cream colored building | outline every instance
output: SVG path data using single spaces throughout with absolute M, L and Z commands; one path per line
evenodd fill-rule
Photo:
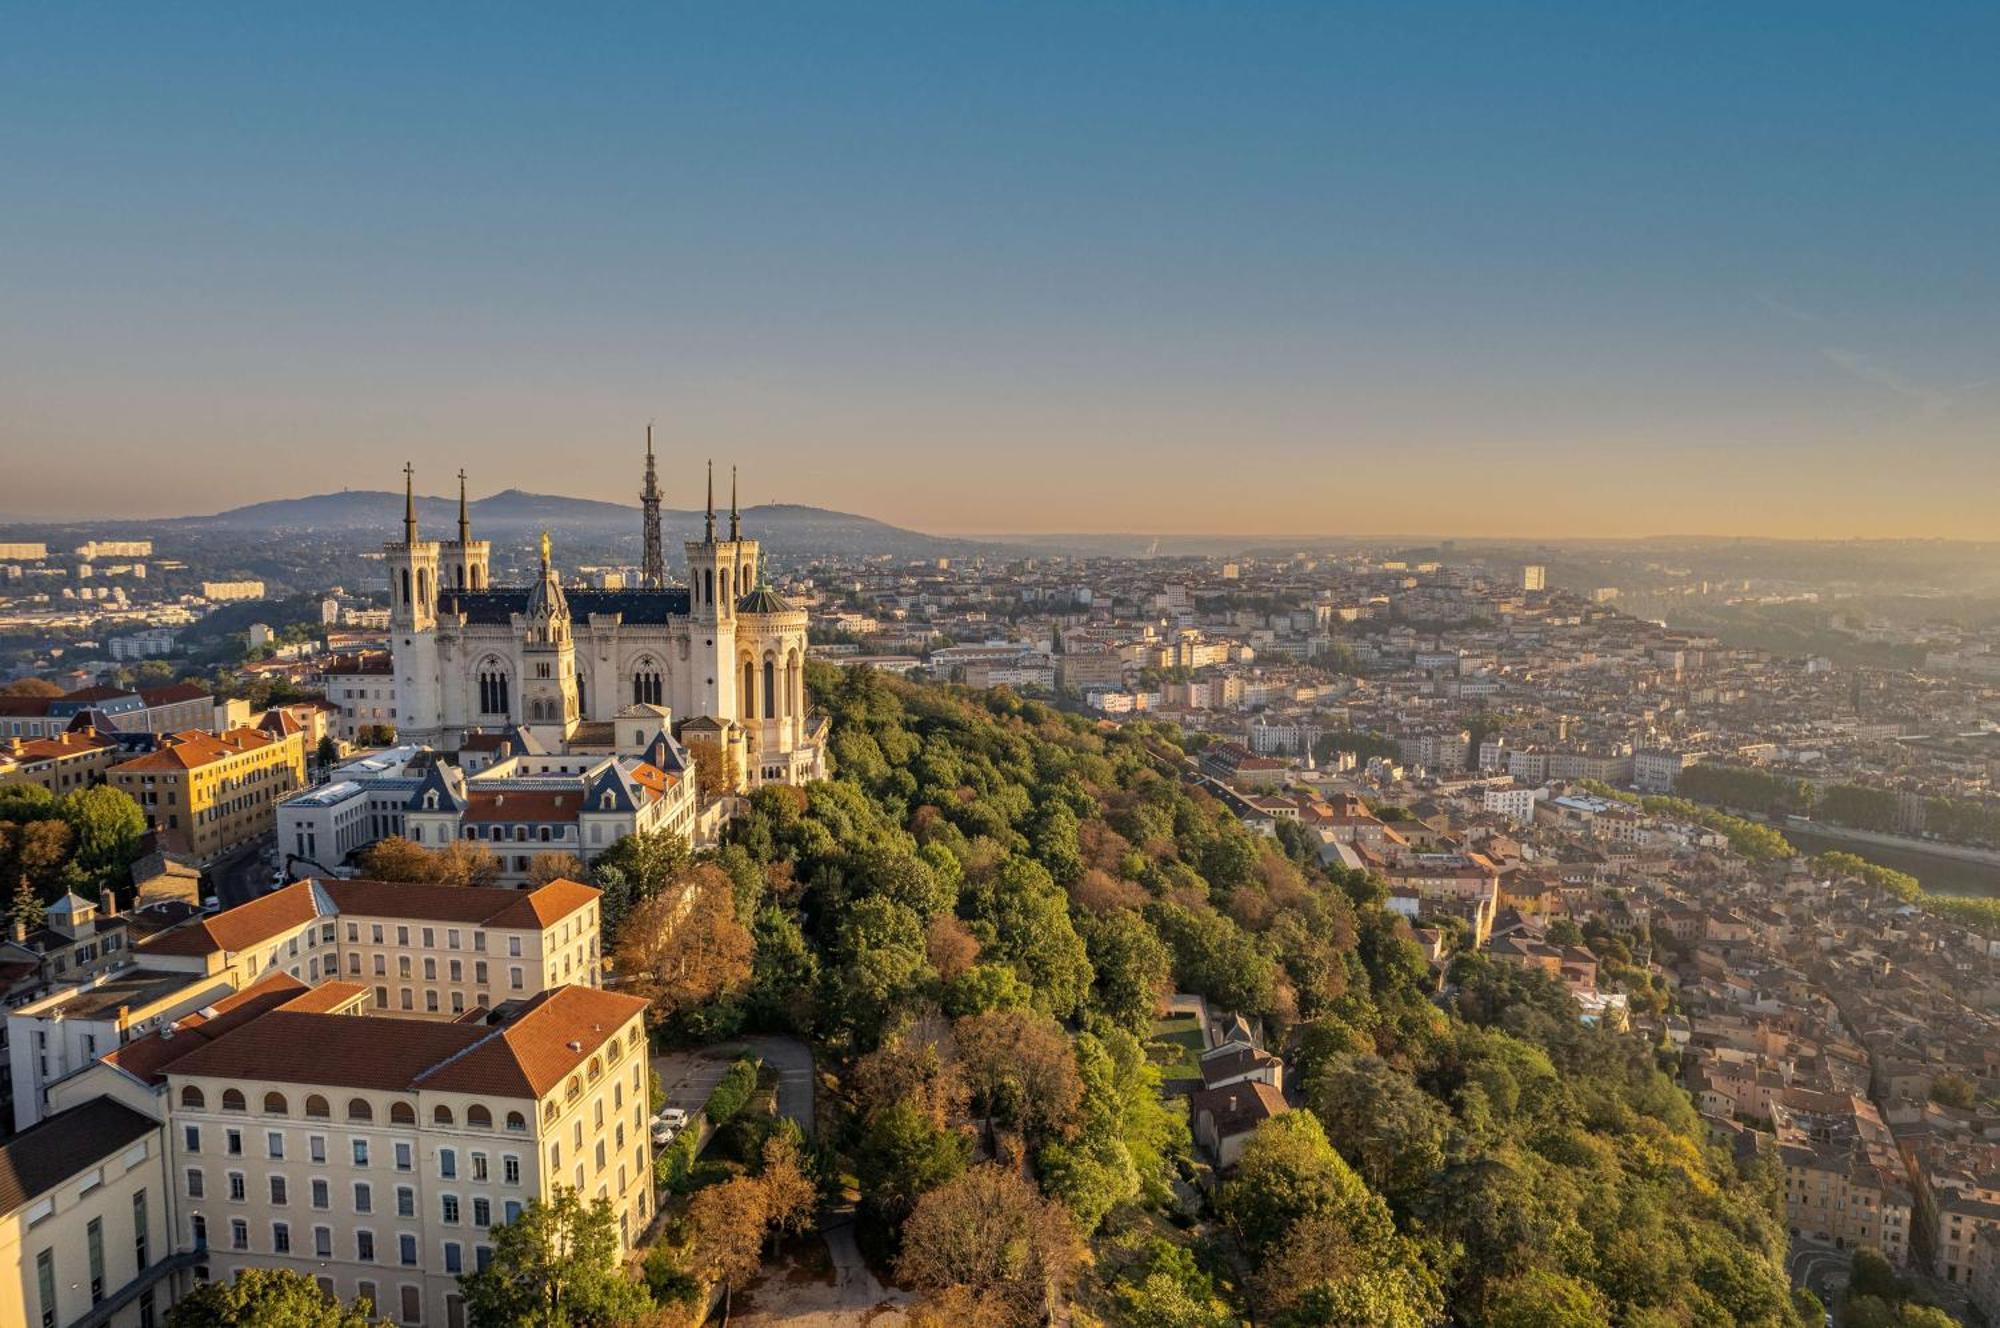
M 444 1018 L 529 998 L 563 984 L 599 985 L 602 979 L 600 891 L 563 879 L 530 891 L 318 878 L 298 882 L 235 909 L 200 917 L 150 937 L 135 948 L 142 965 L 225 976 L 238 991 L 271 974 L 284 974 L 310 985 L 337 978 L 368 988 L 372 1011 Z
M 51 1117 L 0 1146 L 0 1270 L 0 1324 L 44 1328 L 69 1328 L 89 1317 L 108 1328 L 157 1328 L 174 1298 L 174 1281 L 193 1261 L 176 1255 L 170 1228 L 166 1172 L 158 1122 L 111 1099 L 100 1098 Z
M 345 1300 L 364 1296 L 399 1324 L 465 1328 L 457 1278 L 490 1257 L 492 1229 L 563 1185 L 612 1203 L 626 1247 L 651 1217 L 651 1161 L 646 1119 L 648 1081 L 643 999 L 572 985 L 541 995 L 511 1021 L 496 1026 L 271 1008 L 161 1066 L 169 1115 L 168 1146 L 180 1249 L 207 1247 L 207 1275 L 222 1279 L 250 1267 L 294 1268 Z

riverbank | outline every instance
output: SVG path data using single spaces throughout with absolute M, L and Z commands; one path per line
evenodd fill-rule
M 1956 847 L 1948 845 L 1912 847 L 1907 843 L 1879 843 L 1872 840 L 1895 838 L 1886 836 L 1856 837 L 1867 834 L 1812 823 L 1807 826 L 1788 823 L 1778 827 L 1788 840 L 1808 857 L 1830 851 L 1850 853 L 1874 864 L 1916 877 L 1930 894 L 1971 898 L 2000 898 L 2000 862 L 1982 862 L 1936 851 Z

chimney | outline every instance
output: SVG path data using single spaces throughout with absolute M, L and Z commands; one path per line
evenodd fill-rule
M 113 890 L 106 888 L 100 892 L 99 909 L 99 917 L 104 918 L 114 918 L 118 916 L 118 911 Z
M 13 921 L 12 932 L 12 937 L 15 942 L 22 943 L 27 939 L 28 930 L 24 920 L 17 918 Z

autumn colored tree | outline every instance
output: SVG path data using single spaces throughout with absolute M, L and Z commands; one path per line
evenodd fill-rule
M 652 1017 L 659 1022 L 712 1001 L 724 993 L 744 987 L 751 975 L 752 938 L 737 916 L 731 878 L 714 865 L 704 865 L 687 874 L 678 888 L 661 892 L 639 904 L 621 923 L 613 959 L 624 990 L 652 1001 Z
M 916 1108 L 940 1129 L 964 1120 L 970 1093 L 950 1029 L 934 1018 L 920 1020 L 856 1063 L 851 1079 L 857 1101 L 866 1115 L 902 1103 Z
M 428 883 L 435 880 L 435 868 L 428 850 L 401 836 L 389 836 L 378 840 L 363 850 L 360 861 L 364 877 L 370 879 L 403 883 Z
M 363 851 L 361 862 L 366 878 L 394 882 L 441 884 L 458 886 L 489 885 L 499 878 L 501 864 L 489 849 L 472 841 L 454 840 L 434 851 L 396 835 L 376 841 Z M 574 858 L 564 859 L 573 868 L 579 867 Z
M 1030 1141 L 1066 1134 L 1073 1124 L 1083 1093 L 1068 1038 L 1056 1020 L 1029 1010 L 995 1010 L 961 1019 L 954 1028 L 968 1086 L 991 1120 L 1019 1129 Z
M 990 1164 L 972 1170 L 921 1197 L 904 1227 L 902 1252 L 897 1265 L 898 1276 L 929 1296 L 951 1297 L 967 1307 L 973 1307 L 999 1328 L 1021 1328 L 1044 1321 L 1059 1308 L 1070 1286 L 1083 1249 L 1066 1210 L 1040 1196 L 1016 1171 Z
M 560 879 L 576 879 L 584 871 L 583 866 L 574 855 L 555 851 L 546 851 L 537 854 L 530 859 L 527 876 L 530 887 L 537 887 Z

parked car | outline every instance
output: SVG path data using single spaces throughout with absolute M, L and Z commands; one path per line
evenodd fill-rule
M 676 1127 L 655 1116 L 651 1124 L 651 1138 L 654 1146 L 664 1146 L 672 1141 L 678 1131 Z
M 684 1109 L 676 1107 L 666 1107 L 654 1119 L 666 1123 L 678 1129 L 686 1125 L 689 1119 L 689 1113 Z

